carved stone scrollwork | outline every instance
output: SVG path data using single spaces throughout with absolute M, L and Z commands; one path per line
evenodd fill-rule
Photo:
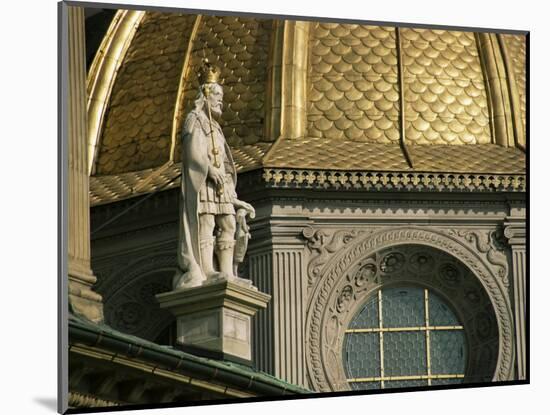
M 315 390 L 324 391 L 349 390 L 342 362 L 342 350 L 345 331 L 353 317 L 368 298 L 383 286 L 418 284 L 433 290 L 448 300 L 464 323 L 469 345 L 468 376 L 473 381 L 507 380 L 511 378 L 514 358 L 511 309 L 506 289 L 497 270 L 487 257 L 485 246 L 478 249 L 463 237 L 450 237 L 448 232 L 409 227 L 394 229 L 378 230 L 371 234 L 360 234 L 331 255 L 321 250 L 325 255 L 316 275 L 317 280 L 310 297 L 306 326 L 308 375 Z M 479 240 L 473 235 L 473 241 Z
M 376 265 L 372 259 L 361 265 L 354 277 L 355 291 L 362 291 L 368 284 L 375 283 L 379 283 L 380 281 L 379 275 L 377 271 Z
M 510 285 L 508 267 L 508 261 L 505 252 L 504 232 L 500 229 L 487 231 L 477 230 L 458 230 L 452 229 L 448 231 L 449 235 L 462 238 L 475 247 L 478 252 L 485 254 L 488 262 L 496 268 L 496 271 L 502 282 L 507 289 Z
M 332 233 L 322 229 L 315 229 L 308 227 L 303 229 L 302 233 L 307 242 L 307 246 L 310 250 L 311 254 L 307 270 L 308 276 L 308 289 L 312 286 L 318 278 L 323 267 L 334 253 L 338 251 L 348 244 L 359 235 L 365 232 L 354 230 L 339 230 Z

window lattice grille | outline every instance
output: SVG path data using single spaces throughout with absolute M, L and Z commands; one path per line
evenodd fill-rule
M 452 310 L 436 295 L 427 289 L 406 287 L 408 288 L 389 288 L 378 291 L 364 306 L 349 325 L 344 342 L 344 360 L 347 379 L 352 389 L 359 390 L 450 384 L 461 383 L 464 377 L 466 358 L 466 343 L 463 327 Z

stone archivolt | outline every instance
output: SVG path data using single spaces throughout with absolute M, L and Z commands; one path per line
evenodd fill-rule
M 167 291 L 171 288 L 171 280 L 176 268 L 177 260 L 174 253 L 175 247 L 171 245 L 157 251 L 148 250 L 139 257 L 132 255 L 120 255 L 115 261 L 109 260 L 95 265 L 100 276 L 97 288 L 98 292 L 103 293 L 106 323 L 115 329 L 153 341 L 173 321 L 173 317 L 165 310 L 159 310 L 154 296 L 159 293 Z
M 308 372 L 314 388 L 321 391 L 344 390 L 349 389 L 344 375 L 341 356 L 343 332 L 350 320 L 369 295 L 384 284 L 391 283 L 420 284 L 435 289 L 457 306 L 460 316 L 466 323 L 466 334 L 474 341 L 476 327 L 485 327 L 494 333 L 472 343 L 469 366 L 483 373 L 469 373 L 472 378 L 481 376 L 486 380 L 508 380 L 512 376 L 514 352 L 513 347 L 513 324 L 507 286 L 498 273 L 499 264 L 492 264 L 487 257 L 487 252 L 480 251 L 466 241 L 452 237 L 440 231 L 421 228 L 376 229 L 373 233 L 361 234 L 347 244 L 345 248 L 331 256 L 319 270 L 312 266 L 310 276 L 316 283 L 310 293 L 306 328 Z M 415 270 L 414 257 L 421 253 L 431 259 L 427 264 L 437 264 L 430 273 L 418 264 Z M 485 307 L 480 306 L 478 315 L 472 315 L 473 303 L 479 303 L 484 298 Z M 315 235 L 328 235 L 319 230 L 315 232 L 309 230 L 305 233 L 315 242 Z M 319 256 L 313 255 L 311 262 L 319 262 Z M 407 269 L 404 273 L 404 264 L 412 263 Z M 317 252 L 327 252 L 316 246 Z

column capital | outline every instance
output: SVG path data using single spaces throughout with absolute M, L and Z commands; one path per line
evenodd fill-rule
M 309 222 L 304 220 L 274 219 L 272 220 L 263 220 L 251 222 L 250 226 L 252 230 L 252 237 L 249 242 L 248 255 L 249 256 L 267 251 L 272 252 L 279 250 L 303 250 L 306 245 L 306 241 L 303 236 L 302 232 L 304 228 L 308 226 Z
M 508 241 L 511 246 L 526 245 L 526 225 L 525 218 L 520 218 L 508 217 L 504 223 L 504 235 L 508 240 Z

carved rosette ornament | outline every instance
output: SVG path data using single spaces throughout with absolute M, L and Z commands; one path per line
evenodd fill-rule
M 463 239 L 449 236 L 447 231 L 408 227 L 388 230 L 383 229 L 359 235 L 331 256 L 327 256 L 315 277 L 319 279 L 311 294 L 309 303 L 306 328 L 308 373 L 314 389 L 321 391 L 338 391 L 350 389 L 344 372 L 342 351 L 345 331 L 352 319 L 360 310 L 369 297 L 385 286 L 419 285 L 434 291 L 452 305 L 463 324 L 469 346 L 465 381 L 499 381 L 511 379 L 514 359 L 512 314 L 506 287 L 502 278 L 489 261 L 485 252 L 476 249 Z M 315 255 L 311 261 L 319 261 Z

